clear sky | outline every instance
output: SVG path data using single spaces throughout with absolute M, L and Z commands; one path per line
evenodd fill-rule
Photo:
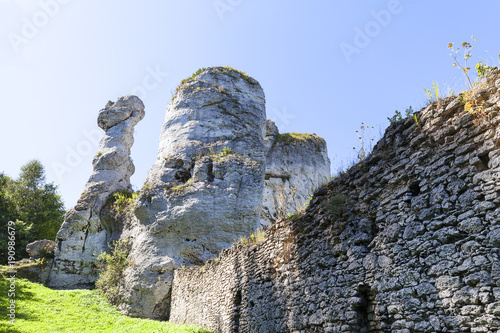
M 47 180 L 58 185 L 67 209 L 74 205 L 92 171 L 91 161 L 98 148 L 98 141 L 104 132 L 97 127 L 97 114 L 109 100 L 133 93 L 142 98 L 146 106 L 146 117 L 137 125 L 132 156 L 137 169 L 132 181 L 136 189 L 140 188 L 157 155 L 158 141 L 166 107 L 178 83 L 201 67 L 227 65 L 243 71 L 260 82 L 265 92 L 268 118 L 275 120 L 282 132 L 316 133 L 326 139 L 333 173 L 356 157 L 353 147 L 359 147 L 356 131 L 362 122 L 376 128 L 367 137 L 378 138 L 388 124 L 387 117 L 410 106 L 417 110 L 424 106 L 426 98 L 423 87 L 430 87 L 435 80 L 443 91 L 449 88 L 459 92 L 465 84 L 461 73 L 453 67 L 447 43 L 469 41 L 472 34 L 477 37 L 471 62 L 482 60 L 497 66 L 500 49 L 500 1 L 422 0 L 346 0 L 342 1 L 254 0 L 142 0 L 0 0 L 0 93 L 1 99 L 0 144 L 0 171 L 17 178 L 20 167 L 31 159 L 37 158 L 46 166 Z

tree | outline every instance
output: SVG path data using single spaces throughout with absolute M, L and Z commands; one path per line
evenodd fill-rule
M 32 160 L 22 167 L 19 179 L 13 180 L 3 174 L 0 174 L 0 225 L 4 231 L 0 235 L 6 235 L 7 221 L 16 221 L 16 256 L 19 260 L 22 256 L 26 256 L 25 247 L 28 243 L 40 239 L 45 239 L 54 240 L 58 230 L 63 222 L 65 212 L 63 203 L 60 196 L 57 193 L 57 186 L 45 183 L 45 173 L 43 165 L 38 160 Z M 3 246 L 0 245 L 0 249 L 3 253 Z
M 0 173 L 0 223 L 2 226 L 7 223 L 13 211 L 13 208 L 10 202 L 7 197 L 7 187 L 8 185 L 11 181 L 11 179 L 3 173 Z

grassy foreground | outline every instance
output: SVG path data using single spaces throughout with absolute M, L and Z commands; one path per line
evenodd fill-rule
M 75 332 L 124 332 L 128 333 L 139 332 L 157 333 L 170 332 L 189 332 L 204 333 L 209 331 L 192 326 L 180 325 L 144 319 L 132 318 L 125 316 L 108 303 L 106 299 L 94 290 L 53 290 L 42 285 L 19 278 L 15 280 L 15 302 L 16 314 L 15 325 L 10 324 L 8 315 L 10 281 L 4 275 L 0 273 L 0 332 L 12 333 Z

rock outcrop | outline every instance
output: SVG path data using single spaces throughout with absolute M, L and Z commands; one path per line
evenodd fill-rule
M 316 191 L 304 216 L 296 219 L 279 221 L 269 227 L 262 243 L 248 245 L 238 244 L 221 252 L 220 259 L 208 261 L 203 268 L 193 267 L 175 270 L 170 321 L 200 325 L 218 332 L 483 332 L 499 332 L 500 325 L 500 69 L 492 69 L 481 90 L 475 96 L 487 115 L 481 119 L 465 110 L 457 95 L 430 105 L 416 114 L 418 122 L 410 118 L 392 124 L 367 158 Z
M 172 283 L 175 269 L 184 266 L 201 265 L 243 237 L 247 237 L 261 226 L 262 218 L 266 227 L 276 219 L 276 204 L 272 199 L 277 190 L 296 188 L 296 195 L 287 203 L 283 214 L 292 213 L 308 199 L 310 192 L 329 176 L 329 163 L 324 140 L 313 134 L 280 134 L 273 122 L 266 121 L 264 92 L 258 82 L 241 72 L 225 67 L 213 67 L 200 70 L 182 82 L 167 108 L 165 121 L 160 136 L 158 156 L 134 202 L 130 194 L 126 207 L 118 211 L 113 202 L 115 191 L 131 191 L 129 179 L 134 170 L 129 155 L 132 139 L 133 127 L 144 115 L 142 103 L 136 97 L 128 97 L 107 105 L 99 114 L 98 125 L 106 131 L 100 150 L 93 162 L 94 171 L 77 206 L 69 212 L 57 237 L 58 245 L 49 283 L 53 287 L 80 287 L 89 286 L 96 281 L 97 273 L 95 269 L 97 257 L 102 251 L 109 251 L 108 242 L 116 240 L 127 241 L 129 267 L 125 269 L 121 283 L 118 287 L 118 308 L 131 316 L 164 319 L 169 318 Z
M 56 244 L 54 241 L 43 239 L 45 240 L 38 240 L 31 243 L 27 244 L 26 248 L 26 252 L 30 255 L 30 259 L 33 260 L 44 257 L 45 256 L 52 257 L 54 254 L 56 246 Z
M 201 70 L 179 86 L 177 93 L 167 107 L 166 119 L 161 132 L 158 158 L 150 171 L 135 207 L 135 217 L 130 235 L 134 243 L 128 259 L 134 263 L 125 272 L 121 309 L 130 315 L 163 319 L 167 318 L 171 284 L 175 266 L 200 264 L 214 257 L 241 237 L 248 235 L 259 226 L 259 213 L 263 198 L 265 163 L 264 135 L 265 131 L 265 103 L 264 94 L 258 82 L 240 72 L 220 67 Z
M 268 120 L 266 136 L 266 164 L 265 185 L 263 207 L 263 219 L 262 224 L 265 228 L 278 219 L 294 213 L 303 209 L 310 199 L 314 190 L 330 180 L 330 161 L 328 157 L 326 143 L 324 139 L 314 134 L 288 133 L 280 134 L 278 129 L 272 121 Z
M 106 250 L 108 241 L 120 234 L 122 227 L 119 223 L 107 225 L 103 224 L 100 217 L 101 211 L 110 195 L 117 191 L 131 191 L 130 177 L 135 171 L 133 163 L 130 157 L 130 152 L 133 142 L 134 127 L 145 115 L 143 102 L 136 96 L 120 97 L 116 102 L 108 102 L 104 109 L 99 112 L 98 125 L 105 131 L 105 135 L 100 142 L 99 151 L 92 161 L 94 170 L 86 185 L 85 190 L 75 207 L 68 212 L 62 225 L 56 237 L 57 245 L 54 261 L 48 282 L 49 286 L 63 288 L 88 287 L 93 285 L 97 278 L 97 273 L 95 269 L 96 258 L 102 251 Z

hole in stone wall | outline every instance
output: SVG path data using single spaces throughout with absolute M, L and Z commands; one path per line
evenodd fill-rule
M 419 182 L 414 182 L 409 185 L 410 194 L 413 196 L 417 196 L 420 192 L 420 187 Z
M 354 308 L 358 315 L 358 327 L 357 332 L 363 333 L 366 332 L 370 332 L 377 326 L 374 320 L 374 305 L 373 303 L 375 294 L 368 285 L 362 285 L 358 287 L 358 296 L 360 299 L 360 303 Z
M 234 306 L 233 325 L 233 332 L 237 333 L 238 331 L 239 333 L 240 319 L 241 305 L 242 297 L 241 290 L 238 290 L 235 296 L 234 302 Z
M 480 155 L 478 155 L 479 160 L 481 161 L 481 165 L 479 166 L 478 167 L 479 170 L 482 171 L 489 169 L 488 164 L 490 160 L 489 156 L 489 152 L 487 152 Z

